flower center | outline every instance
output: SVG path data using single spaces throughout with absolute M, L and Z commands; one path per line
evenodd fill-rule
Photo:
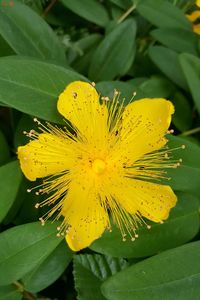
M 92 164 L 92 169 L 94 172 L 95 173 L 99 175 L 103 173 L 105 171 L 106 165 L 104 161 L 100 159 L 95 159 Z

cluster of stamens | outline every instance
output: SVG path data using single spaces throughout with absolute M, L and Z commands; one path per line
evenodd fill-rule
M 124 163 L 124 169 L 126 169 L 128 175 L 129 169 L 135 170 L 135 174 L 133 178 L 145 179 L 149 179 L 151 175 L 151 177 L 156 180 L 159 180 L 164 178 L 170 180 L 165 176 L 166 172 L 157 170 L 158 166 L 163 169 L 164 168 L 176 168 L 180 166 L 182 159 L 176 160 L 171 160 L 170 154 L 175 150 L 181 149 L 185 149 L 185 145 L 172 149 L 168 149 L 168 147 L 163 148 L 160 152 L 156 153 L 150 153 L 143 159 L 136 161 L 133 165 L 128 167 Z M 114 92 L 114 97 L 112 101 L 110 101 L 109 97 L 101 97 L 102 102 L 105 103 L 110 111 L 110 118 L 108 122 L 109 129 L 112 131 L 116 127 L 116 122 L 120 122 L 120 118 L 124 109 L 124 99 L 121 105 L 119 105 L 119 100 L 120 94 L 116 89 Z M 46 132 L 54 134 L 60 132 L 62 134 L 66 133 L 71 139 L 76 140 L 77 138 L 76 132 L 71 134 L 64 126 L 64 130 L 57 127 L 54 127 L 47 122 L 44 124 L 40 122 L 37 118 L 33 118 L 34 122 L 39 126 L 39 128 L 42 132 Z M 56 213 L 58 212 L 58 214 L 53 221 L 58 220 L 61 216 L 61 209 L 63 201 L 62 198 L 58 203 L 44 215 L 39 218 L 41 225 L 45 225 L 45 222 L 50 218 Z M 145 224 L 146 228 L 148 229 L 152 228 L 150 227 L 139 214 L 134 217 L 137 222 L 129 221 L 135 224 L 132 229 L 133 233 L 128 229 L 128 233 L 133 241 L 138 238 L 138 233 L 135 232 L 138 228 L 137 223 L 141 224 L 141 223 Z M 37 196 L 48 193 L 49 190 L 52 191 L 49 187 L 51 183 L 45 181 L 37 187 L 27 189 L 28 194 L 29 193 L 38 188 L 35 193 Z M 58 234 L 57 232 L 57 237 L 64 236 L 68 233 L 70 227 L 71 226 L 64 221 L 57 228 Z M 97 174 L 104 172 L 104 167 L 102 162 L 96 160 L 96 162 L 93 162 L 92 167 Z M 24 131 L 24 134 L 29 138 L 34 140 L 38 139 L 39 133 L 32 129 L 28 132 Z M 55 204 L 53 199 L 50 195 L 50 198 L 40 203 L 36 203 L 35 206 L 37 209 L 46 205 Z M 126 241 L 127 234 L 122 230 L 122 240 Z M 171 129 L 166 132 L 166 134 L 173 134 L 175 130 Z M 130 103 L 137 93 L 133 92 L 133 97 L 130 101 Z M 108 231 L 111 232 L 112 230 L 108 224 Z M 118 135 L 118 131 L 119 130 L 115 131 L 115 135 Z M 118 120 L 113 122 L 113 118 L 115 118 Z M 161 225 L 164 221 L 160 221 Z M 132 171 L 130 171 L 130 174 L 133 174 Z M 92 84 L 94 87 L 95 85 L 93 82 Z M 52 177 L 52 181 L 54 180 Z

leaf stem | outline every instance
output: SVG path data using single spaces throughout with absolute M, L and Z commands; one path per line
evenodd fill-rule
M 48 6 L 46 8 L 43 13 L 43 17 L 46 17 L 49 12 L 56 3 L 58 0 L 52 0 Z
M 128 15 L 132 13 L 132 10 L 133 12 L 136 7 L 136 6 L 134 3 L 122 16 L 118 19 L 117 23 L 119 24 L 125 20 Z
M 181 134 L 179 135 L 182 136 L 189 136 L 197 133 L 200 132 L 200 127 L 198 127 L 184 132 Z
M 18 281 L 17 281 L 13 282 L 13 283 L 20 293 L 23 294 L 23 297 L 28 300 L 37 300 L 37 298 L 31 293 L 25 290 L 24 286 Z

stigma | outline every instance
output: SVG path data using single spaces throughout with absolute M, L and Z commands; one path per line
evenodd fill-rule
M 95 174 L 99 175 L 103 174 L 106 168 L 106 164 L 103 160 L 99 159 L 95 159 L 92 164 L 92 169 Z

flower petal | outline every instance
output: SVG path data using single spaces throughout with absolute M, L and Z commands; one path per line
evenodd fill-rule
M 200 24 L 196 24 L 198 25 L 193 25 L 193 31 L 198 34 L 200 35 Z
M 100 104 L 99 100 L 99 96 L 95 88 L 90 84 L 86 82 L 76 81 L 68 85 L 64 91 L 64 92 L 60 94 L 59 99 L 57 105 L 58 110 L 65 118 L 71 122 L 74 127 L 78 129 L 81 134 L 85 136 L 88 140 L 104 135 L 107 131 L 107 124 L 108 112 L 107 108 L 105 104 Z
M 124 178 L 119 185 L 116 185 L 114 190 L 112 191 L 113 195 L 126 211 L 132 214 L 139 212 L 143 216 L 150 220 L 156 222 L 160 222 L 167 219 L 169 215 L 170 209 L 176 205 L 177 200 L 176 196 L 172 190 L 170 186 L 162 185 L 157 184 L 134 179 Z
M 40 178 L 61 172 L 64 170 L 68 169 L 72 166 L 74 159 L 72 155 L 73 153 L 72 141 L 68 139 L 64 139 L 52 134 L 43 133 L 39 135 L 38 139 L 30 142 L 27 145 L 18 147 L 18 157 L 20 161 L 20 165 L 23 172 L 28 179 L 32 181 L 36 180 L 36 178 Z
M 185 15 L 187 16 L 187 17 L 192 23 L 196 21 L 200 16 L 200 10 L 196 10 L 194 11 L 190 14 Z
M 66 240 L 70 248 L 74 251 L 78 251 L 84 248 L 89 246 L 93 241 L 101 236 L 107 226 L 108 222 L 108 218 L 107 214 L 105 210 L 101 204 L 100 200 L 95 193 L 91 189 L 88 180 L 84 180 L 84 179 L 80 182 L 74 179 L 71 183 L 69 187 L 69 191 L 67 195 L 62 209 L 62 213 L 65 218 L 65 221 L 69 226 L 68 232 L 66 236 Z
M 122 116 L 122 127 L 119 140 L 118 146 L 115 151 L 117 156 L 122 153 L 123 153 L 122 161 L 125 158 L 130 163 L 134 162 L 145 154 L 159 149 L 164 146 L 167 140 L 164 136 L 166 133 L 171 121 L 171 116 L 174 112 L 174 108 L 171 102 L 161 98 L 157 98 L 151 99 L 146 98 L 134 102 L 128 105 L 125 109 Z

